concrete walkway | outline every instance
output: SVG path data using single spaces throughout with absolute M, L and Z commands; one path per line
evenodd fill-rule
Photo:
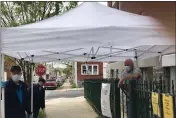
M 67 79 L 63 85 L 63 89 L 70 89 L 71 87 L 71 85 L 68 79 Z
M 96 118 L 97 116 L 93 109 L 91 107 L 84 98 L 82 95 L 81 97 L 63 98 L 58 98 L 54 99 L 46 100 L 46 112 L 47 118 Z M 71 85 L 70 84 L 68 79 L 64 84 L 62 90 L 55 90 L 59 92 L 70 91 L 77 90 L 81 90 L 84 88 L 79 88 L 71 89 Z
M 97 116 L 93 109 L 89 105 L 84 98 L 85 97 L 79 97 L 75 98 L 63 98 L 53 99 L 46 102 L 46 112 L 47 118 L 96 118 Z

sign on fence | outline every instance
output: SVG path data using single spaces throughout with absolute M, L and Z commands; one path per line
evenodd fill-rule
M 111 85 L 107 83 L 102 83 L 101 94 L 101 109 L 103 116 L 105 116 L 111 118 L 112 118 L 112 116 L 110 104 L 110 89 Z
M 152 92 L 152 102 L 153 114 L 154 114 L 160 117 L 160 113 L 159 104 L 159 94 L 158 93 Z
M 174 112 L 173 107 L 173 97 L 169 95 L 164 94 L 162 95 L 163 99 L 163 108 L 164 118 L 174 118 L 174 113 L 173 110 Z

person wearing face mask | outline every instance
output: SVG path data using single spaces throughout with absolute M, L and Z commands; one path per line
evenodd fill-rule
M 125 90 L 127 95 L 129 95 L 129 91 L 126 91 L 126 89 L 127 89 L 124 85 L 123 87 L 123 82 L 127 80 L 140 80 L 142 76 L 140 69 L 134 66 L 133 60 L 129 59 L 126 59 L 124 63 L 125 67 L 121 74 L 121 77 L 118 83 L 118 87 L 122 89 L 124 92 Z M 123 103 L 126 107 L 127 109 L 127 113 L 128 115 L 131 114 L 132 110 L 132 100 L 127 100 L 125 101 L 127 102 Z M 123 98 L 124 100 L 127 98 Z
M 137 80 L 141 79 L 142 75 L 140 69 L 136 67 L 134 67 L 134 65 L 133 60 L 129 59 L 127 59 L 126 61 L 125 59 L 124 66 L 125 64 L 125 69 L 123 71 L 121 75 L 121 78 L 118 83 L 118 87 L 120 88 L 125 80 Z
M 17 66 L 12 66 L 10 70 L 11 74 L 11 78 L 6 82 L 5 87 L 5 118 L 26 118 L 26 111 L 30 117 L 31 116 L 30 107 L 28 103 L 29 103 L 28 94 L 28 88 L 26 84 L 19 79 L 21 79 L 22 71 L 20 66 L 16 65 Z
M 44 113 L 45 111 L 45 88 L 44 90 L 43 86 L 45 83 L 46 82 L 45 79 L 44 79 L 41 77 L 40 76 L 38 83 L 33 85 L 33 118 L 38 118 L 39 113 L 40 109 L 40 107 L 43 111 Z M 31 89 L 29 89 L 29 94 L 31 94 Z

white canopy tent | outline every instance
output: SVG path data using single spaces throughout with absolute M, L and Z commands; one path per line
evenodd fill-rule
M 61 61 L 116 61 L 123 60 L 126 58 L 134 58 L 135 54 L 133 49 L 138 49 L 137 50 L 137 56 L 141 55 L 141 53 L 146 52 L 142 57 L 144 58 L 152 56 L 157 56 L 159 51 L 164 54 L 169 53 L 173 53 L 175 44 L 174 36 L 173 38 L 170 33 L 165 30 L 159 22 L 154 19 L 150 17 L 142 16 L 129 13 L 121 11 L 116 9 L 110 8 L 95 2 L 86 2 L 75 8 L 60 16 L 56 16 L 36 23 L 25 25 L 20 27 L 10 28 L 6 28 L 2 30 L 2 53 L 6 54 L 19 59 L 23 58 L 30 61 L 30 55 L 34 55 L 34 62 Z M 92 55 L 96 57 L 91 59 Z M 127 49 L 131 49 L 133 50 L 125 50 Z M 126 52 L 122 55 L 122 52 Z M 112 58 L 106 58 L 110 56 Z
M 162 26 L 159 22 L 154 19 L 150 17 L 142 16 L 130 13 L 125 12 L 115 9 L 107 7 L 95 2 L 85 2 L 79 6 L 60 16 L 56 16 L 39 22 L 18 27 L 10 28 L 4 28 L 1 30 L 0 49 L 0 53 L 2 53 L 19 59 L 23 58 L 28 61 L 39 62 L 62 61 L 81 61 L 85 62 L 90 61 L 123 61 L 124 59 L 138 57 L 138 59 L 142 59 L 165 54 L 175 53 L 175 37 Z M 30 55 L 34 55 L 33 59 Z

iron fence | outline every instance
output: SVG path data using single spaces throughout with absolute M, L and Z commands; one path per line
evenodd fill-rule
M 163 94 L 167 95 L 172 96 L 173 100 L 172 102 L 173 106 L 173 112 L 175 116 L 172 118 L 176 118 L 176 100 L 175 85 L 173 80 L 170 85 L 166 80 L 164 80 L 160 79 L 151 81 L 147 80 L 139 80 L 135 81 L 135 80 L 130 81 L 126 81 L 123 85 L 121 89 L 117 88 L 118 80 L 110 79 L 89 79 L 84 81 L 84 91 L 85 97 L 92 105 L 95 109 L 103 118 L 107 118 L 102 115 L 101 106 L 101 87 L 102 83 L 110 83 L 111 85 L 110 98 L 110 105 L 112 114 L 112 118 L 171 118 L 169 117 L 164 117 L 163 110 Z M 159 109 L 160 116 L 154 115 L 154 111 L 152 105 L 152 94 L 153 92 L 158 94 L 159 98 L 158 103 L 158 111 Z
M 101 87 L 102 83 L 107 83 L 111 84 L 110 93 L 110 103 L 111 111 L 113 118 L 120 118 L 120 89 L 118 89 L 117 84 L 118 81 L 114 79 L 86 79 L 84 82 L 84 95 L 86 99 L 90 102 L 98 114 L 104 118 L 108 118 L 102 115 L 101 106 Z
M 161 118 L 165 118 L 163 112 L 163 99 L 162 97 L 164 93 L 173 97 L 173 106 L 174 118 L 176 118 L 176 114 L 175 116 L 176 111 L 176 107 L 175 100 L 176 102 L 175 95 L 176 97 L 174 81 L 171 82 L 171 84 L 169 84 L 165 81 L 167 80 L 161 80 L 161 79 L 159 80 L 150 81 L 146 80 L 142 80 L 134 81 L 136 80 L 126 82 L 123 87 L 122 89 L 123 91 L 121 94 L 122 97 L 121 98 L 123 102 L 121 102 L 123 107 L 122 108 L 122 118 Z M 154 115 L 152 105 L 152 92 L 154 92 L 158 94 L 158 104 L 160 116 L 156 115 Z M 128 114 L 127 115 L 127 116 L 124 115 Z M 128 110 L 125 110 L 126 109 Z

